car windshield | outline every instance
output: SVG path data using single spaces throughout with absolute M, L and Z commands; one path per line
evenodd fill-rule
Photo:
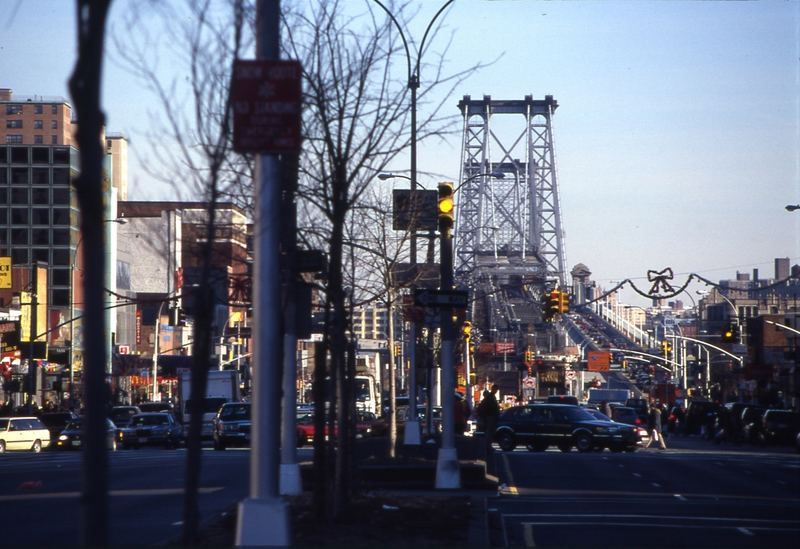
M 571 421 L 594 421 L 597 419 L 591 414 L 582 408 L 569 406 L 570 407 L 565 406 L 563 410 L 567 418 Z
M 245 420 L 250 419 L 250 413 L 251 409 L 249 405 L 243 404 L 237 405 L 226 405 L 221 409 L 220 414 L 221 419 L 228 420 Z
M 132 417 L 131 426 L 150 426 L 166 424 L 169 422 L 167 415 L 160 415 L 144 416 L 137 416 L 133 418 Z
M 82 422 L 79 420 L 75 420 L 71 421 L 66 425 L 65 430 L 80 430 L 82 427 Z
M 124 419 L 132 416 L 137 413 L 138 413 L 136 409 L 130 408 L 126 408 L 124 409 L 120 409 L 112 410 L 111 414 L 111 418 L 114 420 Z

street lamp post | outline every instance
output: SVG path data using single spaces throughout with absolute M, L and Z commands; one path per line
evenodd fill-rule
M 407 86 L 411 93 L 411 130 L 410 171 L 411 187 L 412 193 L 417 179 L 417 122 L 416 115 L 417 93 L 420 83 L 419 77 L 421 57 L 428 34 L 437 18 L 455 0 L 447 0 L 436 13 L 427 26 L 418 50 L 416 62 L 412 65 L 411 55 L 408 43 L 402 28 L 393 14 L 380 0 L 372 0 L 385 11 L 397 29 L 405 49 L 407 64 Z M 415 224 L 412 218 L 411 232 L 412 236 L 410 247 L 411 264 L 416 263 L 416 243 Z

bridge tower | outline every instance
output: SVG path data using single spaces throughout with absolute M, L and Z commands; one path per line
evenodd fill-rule
M 457 199 L 457 219 L 454 239 L 456 276 L 462 278 L 483 268 L 532 275 L 542 281 L 556 282 L 563 288 L 567 282 L 552 128 L 552 116 L 559 104 L 549 94 L 541 101 L 528 96 L 521 100 L 492 100 L 489 95 L 477 100 L 465 95 L 458 105 L 463 117 L 462 160 Z

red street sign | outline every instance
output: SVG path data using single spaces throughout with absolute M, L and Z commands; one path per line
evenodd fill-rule
M 298 152 L 301 141 L 300 121 L 301 111 L 301 65 L 296 61 L 256 60 L 237 60 L 234 65 L 231 89 L 231 103 L 233 111 L 233 127 L 234 131 L 233 146 L 235 151 L 245 153 L 275 153 Z

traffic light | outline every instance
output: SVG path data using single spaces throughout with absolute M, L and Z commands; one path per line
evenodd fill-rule
M 454 223 L 454 191 L 453 184 L 449 182 L 443 182 L 438 184 L 438 212 L 439 230 L 443 233 L 449 232 L 452 228 Z
M 662 340 L 661 345 L 662 351 L 666 354 L 671 353 L 672 349 L 672 344 L 671 342 L 667 340 Z
M 569 313 L 569 294 L 563 291 L 559 293 L 559 313 Z
M 721 334 L 721 338 L 723 342 L 739 342 L 739 326 L 737 323 L 729 322 L 724 327 Z
M 542 294 L 541 301 L 541 307 L 542 317 L 543 321 L 548 322 L 552 321 L 552 314 L 549 307 L 550 301 L 550 294 L 546 292 Z
M 549 295 L 548 309 L 550 313 L 550 318 L 552 318 L 560 312 L 561 294 L 558 290 L 552 290 Z
M 462 329 L 462 331 L 464 338 L 467 342 L 470 340 L 471 334 L 471 322 L 469 321 L 464 321 Z

